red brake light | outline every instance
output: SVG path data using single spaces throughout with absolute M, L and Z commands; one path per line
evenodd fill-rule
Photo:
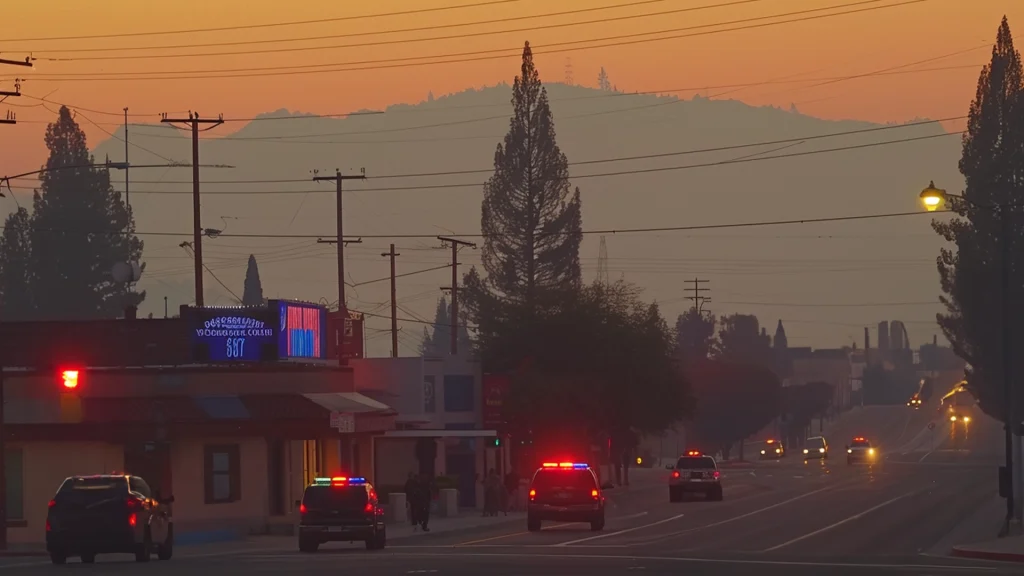
M 674 478 L 678 478 L 680 477 L 680 473 L 677 469 L 677 471 L 673 471 L 672 476 Z
M 535 500 L 536 496 L 536 490 L 532 489 L 529 492 L 529 499 L 531 500 Z
M 716 470 L 715 472 L 714 470 L 713 476 L 715 479 L 719 479 L 720 477 L 720 472 Z
M 130 526 L 136 526 L 137 520 L 137 515 L 133 513 L 129 515 L 129 517 L 128 522 Z
M 305 504 L 300 504 L 299 510 L 300 514 L 306 514 L 308 510 Z
M 56 501 L 53 499 L 51 499 L 48 504 L 48 508 L 52 508 L 56 506 Z
M 374 513 L 375 509 L 374 505 L 369 502 L 365 505 L 364 509 L 364 513 L 370 514 Z
M 63 370 L 61 373 L 63 387 L 70 390 L 77 388 L 79 380 L 79 370 Z

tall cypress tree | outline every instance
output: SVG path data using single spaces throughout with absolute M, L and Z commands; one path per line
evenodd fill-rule
M 948 241 L 955 244 L 955 250 L 943 249 L 937 261 L 947 314 L 937 314 L 940 327 L 958 355 L 969 363 L 972 371 L 970 384 L 984 411 L 998 418 L 1004 418 L 1004 410 L 1001 324 L 1007 318 L 1015 332 L 1012 345 L 1015 351 L 1024 339 L 1021 329 L 1024 270 L 1024 145 L 1024 77 L 1020 55 L 1014 48 L 1008 20 L 1004 17 L 998 31 L 990 62 L 984 67 L 979 77 L 976 94 L 970 108 L 967 132 L 963 139 L 963 152 L 959 167 L 966 180 L 964 195 L 970 202 L 954 201 L 950 207 L 961 216 L 947 223 L 934 222 L 934 229 Z M 1001 285 L 1003 241 L 1008 242 L 1011 290 L 1006 299 L 1010 309 L 1004 310 L 1000 298 L 991 296 Z M 1015 353 L 1011 359 L 1017 383 L 1024 374 L 1024 358 Z M 1009 235 L 1001 232 L 1000 213 L 1004 206 L 1009 212 Z M 1024 395 L 1018 394 L 1018 407 L 1024 407 Z
M 9 215 L 6 220 L 0 242 L 0 320 L 9 321 L 30 320 L 33 316 L 33 301 L 31 297 L 31 272 L 29 267 L 31 258 L 30 217 L 26 208 L 19 208 L 16 212 Z
M 242 304 L 246 306 L 257 306 L 262 305 L 264 296 L 257 263 L 255 256 L 251 254 L 248 260 L 246 274 L 244 282 L 244 288 L 242 300 Z
M 515 80 L 512 91 L 513 116 L 504 142 L 498 145 L 494 158 L 494 175 L 485 183 L 482 207 L 482 229 L 484 236 L 482 262 L 487 277 L 481 279 L 474 268 L 466 278 L 469 303 L 477 314 L 479 323 L 492 313 L 484 301 L 489 297 L 497 303 L 518 308 L 527 318 L 535 315 L 550 302 L 551 296 L 567 289 L 579 288 L 581 281 L 579 252 L 582 236 L 582 217 L 579 190 L 570 187 L 567 159 L 556 143 L 554 124 L 547 95 L 534 64 L 532 52 L 527 41 L 523 51 L 521 73 Z
M 88 149 L 85 135 L 67 107 L 61 106 L 56 120 L 47 127 L 45 141 L 49 154 L 41 179 L 41 188 L 34 194 L 31 224 L 31 266 L 32 292 L 38 317 L 44 319 L 117 318 L 127 306 L 138 306 L 146 294 L 134 292 L 127 284 L 114 282 L 110 272 L 117 262 L 140 261 L 144 243 L 134 235 L 135 226 L 131 211 L 110 184 L 109 173 L 105 168 L 92 166 L 94 160 Z

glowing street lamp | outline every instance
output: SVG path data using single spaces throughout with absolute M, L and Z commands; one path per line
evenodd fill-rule
M 920 198 L 926 210 L 930 212 L 935 211 L 942 207 L 946 202 L 948 195 L 945 190 L 939 189 L 935 187 L 934 182 L 930 182 L 928 187 L 923 190 L 920 194 Z

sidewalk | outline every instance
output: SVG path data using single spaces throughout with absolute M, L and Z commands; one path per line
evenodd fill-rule
M 990 541 L 967 545 L 954 546 L 951 552 L 952 556 L 975 559 L 1024 563 L 1024 536 L 1013 536 Z

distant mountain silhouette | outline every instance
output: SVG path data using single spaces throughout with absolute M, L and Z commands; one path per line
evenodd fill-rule
M 583 175 L 707 163 L 754 155 L 788 154 L 944 133 L 938 124 L 782 144 L 632 161 L 577 164 L 598 159 L 659 154 L 820 135 L 879 126 L 858 120 L 830 121 L 804 115 L 794 108 L 754 107 L 739 101 L 609 93 L 585 87 L 548 84 L 559 144 L 569 159 L 573 183 L 582 190 L 585 230 L 686 226 L 915 211 L 918 191 L 931 180 L 953 191 L 963 184 L 957 169 L 960 141 L 954 136 L 854 150 L 712 167 L 590 178 Z M 334 184 L 311 182 L 312 171 L 356 173 L 365 167 L 367 182 L 346 182 L 346 235 L 364 235 L 364 244 L 348 246 L 349 307 L 387 315 L 388 283 L 357 284 L 388 276 L 388 260 L 378 255 L 393 241 L 399 246 L 398 273 L 446 264 L 450 256 L 432 239 L 370 239 L 367 235 L 479 233 L 481 186 L 489 173 L 376 179 L 380 176 L 491 169 L 495 147 L 506 133 L 510 111 L 510 87 L 504 83 L 334 120 L 279 109 L 245 125 L 229 124 L 202 135 L 201 162 L 233 165 L 235 169 L 203 168 L 203 225 L 233 234 L 334 234 Z M 610 275 L 642 284 L 671 320 L 687 306 L 683 282 L 698 276 L 709 280 L 714 313 L 754 312 L 766 326 L 784 319 L 792 346 L 832 347 L 863 338 L 859 325 L 873 325 L 881 318 L 905 318 L 912 342 L 930 341 L 937 329 L 928 323 L 939 306 L 775 308 L 725 302 L 836 303 L 934 301 L 939 293 L 934 260 L 942 241 L 931 232 L 927 215 L 843 223 L 616 235 L 607 231 Z M 247 239 L 225 237 L 204 240 L 205 264 L 240 297 L 247 255 L 257 255 L 266 296 L 336 300 L 334 247 L 300 239 Z M 190 169 L 133 170 L 131 199 L 139 231 L 189 231 L 191 226 Z M 141 285 L 150 293 L 140 312 L 163 315 L 163 296 L 168 296 L 171 309 L 191 300 L 191 262 L 177 246 L 184 238 L 146 237 L 147 274 Z M 190 135 L 162 126 L 132 126 L 130 140 L 153 153 L 131 148 L 132 164 L 153 163 L 190 160 Z M 429 320 L 450 274 L 443 270 L 399 279 L 400 316 Z M 599 235 L 587 235 L 582 252 L 585 279 L 592 279 L 597 267 Z M 95 148 L 96 158 L 123 159 L 123 142 L 109 139 Z M 214 195 L 218 192 L 321 189 L 323 193 L 276 195 Z M 403 329 L 403 354 L 413 354 L 422 326 L 409 323 Z M 208 303 L 229 304 L 232 298 L 211 279 L 206 280 Z M 216 180 L 299 179 L 303 182 L 267 184 L 213 184 Z M 390 342 L 368 331 L 370 353 L 385 354 Z M 374 188 L 463 185 L 459 187 L 373 192 Z M 478 254 L 464 250 L 462 262 L 479 264 Z M 370 320 L 372 329 L 387 328 L 387 319 Z M 154 191 L 181 191 L 184 195 L 145 194 Z

